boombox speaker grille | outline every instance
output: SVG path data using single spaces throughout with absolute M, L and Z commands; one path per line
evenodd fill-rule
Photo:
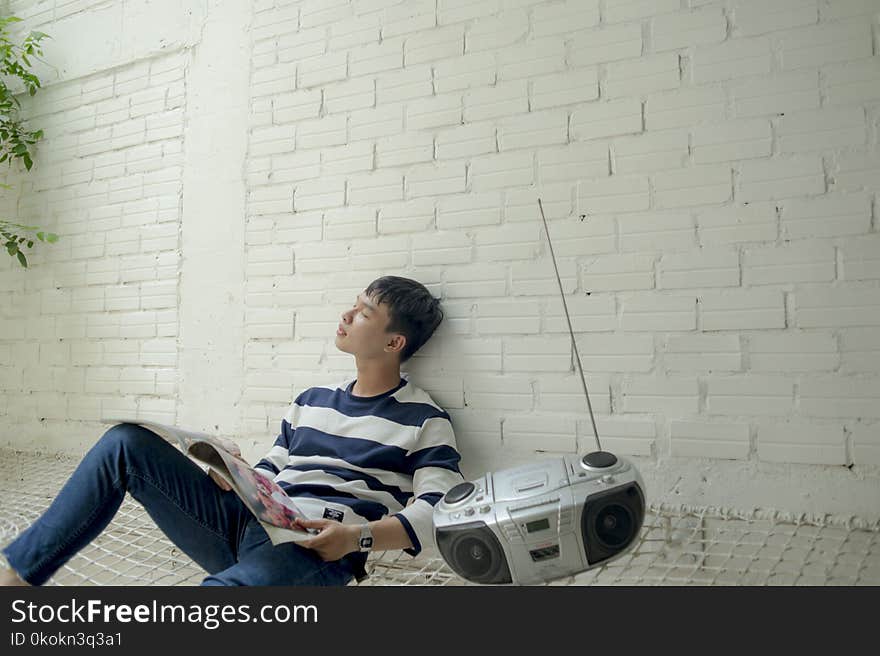
M 435 535 L 438 548 L 447 564 L 460 576 L 464 579 L 483 584 L 508 584 L 512 581 L 505 554 L 498 539 L 485 523 L 480 521 L 450 527 L 438 528 Z
M 581 527 L 587 559 L 590 566 L 613 557 L 626 549 L 637 538 L 643 522 L 645 506 L 643 494 L 637 485 L 631 485 L 624 488 L 598 494 L 587 498 L 582 515 Z

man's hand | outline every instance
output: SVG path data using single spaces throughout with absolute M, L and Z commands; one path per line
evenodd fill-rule
M 310 539 L 297 542 L 303 547 L 315 550 L 324 561 L 335 561 L 358 549 L 357 543 L 360 532 L 359 527 L 355 525 L 345 525 L 335 520 L 321 519 L 310 520 L 306 519 L 297 519 L 296 524 L 304 529 L 313 528 L 320 531 L 316 536 Z

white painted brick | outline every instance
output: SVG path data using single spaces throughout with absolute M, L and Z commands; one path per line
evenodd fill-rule
M 278 57 L 281 62 L 299 61 L 324 55 L 327 47 L 327 30 L 323 28 L 314 28 L 310 29 L 302 29 L 294 33 L 282 36 L 278 40 Z
M 823 110 L 811 112 L 788 114 L 780 119 L 777 128 L 777 137 L 779 149 L 782 153 L 794 153 L 862 145 L 866 143 L 866 129 L 864 111 L 860 108 L 846 108 L 835 110 Z
M 354 172 L 371 170 L 373 165 L 373 144 L 368 142 L 361 142 L 352 144 L 332 147 L 325 147 L 320 150 L 320 169 L 321 175 L 336 176 Z
M 434 0 L 411 0 L 384 9 L 382 21 L 382 34 L 385 39 L 396 36 L 433 29 L 436 25 L 436 4 Z
M 501 371 L 501 339 L 464 339 L 448 340 L 441 345 L 441 350 L 446 366 L 454 370 L 471 371 L 476 373 L 483 372 Z M 444 305 L 444 311 L 448 306 Z
M 422 196 L 461 193 L 465 191 L 465 165 L 459 162 L 451 162 L 437 165 L 420 165 L 412 168 L 405 176 L 407 197 L 414 198 Z
M 357 205 L 378 203 L 403 200 L 403 175 L 397 171 L 382 171 L 356 175 L 350 177 L 348 183 L 348 198 L 351 203 Z
M 339 178 L 326 177 L 317 180 L 300 182 L 296 186 L 294 194 L 294 207 L 297 212 L 307 210 L 340 206 L 344 205 L 345 189 L 345 179 Z
M 434 140 L 430 134 L 418 133 L 405 133 L 400 135 L 379 139 L 376 144 L 376 166 L 380 168 L 406 165 L 432 161 L 434 153 Z
M 720 377 L 709 377 L 707 384 L 707 410 L 709 415 L 751 415 L 786 416 L 793 411 L 793 382 L 790 378 L 745 374 Z
M 521 185 L 529 185 L 533 182 L 534 172 L 534 155 L 530 152 L 518 153 L 492 154 L 474 158 L 469 169 L 472 189 L 477 192 Z
M 621 310 L 621 330 L 629 332 L 643 332 L 689 330 L 696 330 L 696 300 L 694 296 L 678 296 L 662 295 L 652 292 L 639 294 L 620 294 L 619 301 Z
M 703 457 L 735 460 L 749 458 L 749 425 L 744 423 L 730 423 L 679 421 L 671 421 L 670 425 L 671 455 L 678 457 Z
M 828 66 L 822 71 L 827 90 L 826 99 L 826 105 L 848 105 L 865 103 L 880 99 L 880 59 L 876 56 L 864 60 Z
M 503 444 L 506 450 L 542 453 L 577 453 L 576 421 L 572 418 L 564 418 L 557 415 L 512 415 L 505 418 L 502 425 Z
M 770 73 L 772 56 L 770 40 L 764 36 L 731 40 L 718 45 L 695 47 L 692 72 L 694 82 L 698 84 L 740 77 Z
M 556 37 L 528 41 L 510 46 L 498 52 L 498 76 L 500 80 L 512 80 L 530 77 L 536 77 L 558 72 L 565 69 L 565 44 Z
M 462 118 L 462 99 L 460 95 L 448 94 L 426 99 L 414 101 L 406 104 L 406 124 L 408 129 L 419 130 L 435 128 L 450 125 L 460 125 Z
M 329 24 L 347 19 L 352 15 L 353 10 L 349 0 L 308 0 L 301 5 L 300 24 L 306 28 Z
M 409 67 L 401 71 L 396 71 L 379 75 L 376 79 L 377 104 L 393 103 L 431 96 L 433 92 L 432 72 L 431 67 L 427 66 Z
M 726 37 L 727 27 L 726 21 L 721 7 L 708 7 L 684 13 L 667 14 L 653 17 L 651 22 L 653 50 L 657 52 L 722 42 Z
M 349 115 L 349 123 L 350 139 L 354 141 L 394 135 L 403 131 L 403 105 L 389 105 L 374 109 L 364 109 L 353 112 Z
M 321 105 L 321 90 L 301 91 L 273 96 L 273 118 L 276 123 L 296 122 L 301 120 L 318 117 Z
M 807 25 L 816 24 L 818 20 L 818 0 L 777 0 L 770 5 L 760 0 L 736 0 L 733 6 L 734 35 L 755 35 Z
M 678 212 L 650 212 L 643 214 L 629 214 L 618 217 L 620 229 L 620 251 L 625 252 L 642 252 L 688 250 L 695 248 L 695 232 L 694 221 L 689 214 Z
M 760 461 L 830 465 L 846 465 L 845 437 L 842 425 L 819 425 L 802 421 L 788 422 L 759 422 L 757 433 L 757 454 Z
M 345 79 L 347 74 L 347 52 L 330 53 L 298 62 L 297 79 L 297 88 L 305 88 L 319 86 L 331 82 Z
M 779 158 L 763 161 L 748 161 L 743 163 L 739 179 L 739 188 L 736 194 L 738 200 L 749 202 L 759 200 L 782 199 L 796 196 L 822 194 L 825 190 L 825 181 L 821 158 L 815 156 L 811 157 L 793 157 Z
M 557 257 L 575 257 L 586 254 L 609 254 L 615 252 L 615 231 L 613 217 L 596 217 L 586 221 L 570 221 L 554 222 L 549 230 L 552 234 L 554 250 Z
M 658 413 L 667 416 L 679 416 L 695 414 L 699 411 L 699 396 L 697 379 L 685 378 L 653 376 L 638 376 L 624 381 L 622 392 L 623 412 L 633 412 Z
M 580 180 L 577 185 L 577 213 L 582 214 L 598 214 L 646 210 L 649 206 L 649 191 L 647 178 L 643 176 L 610 176 L 612 177 L 593 180 Z
M 505 372 L 567 372 L 571 370 L 572 362 L 572 350 L 570 338 L 562 336 L 558 337 L 539 336 L 519 338 L 507 337 L 503 339 L 503 366 Z
M 796 324 L 800 328 L 828 327 L 877 326 L 880 322 L 880 289 L 851 286 L 832 287 L 827 285 L 816 285 L 795 289 L 794 300 Z
M 675 207 L 722 203 L 731 199 L 732 193 L 732 181 L 730 165 L 707 165 L 654 174 L 654 199 L 657 207 Z
M 742 367 L 742 359 L 739 336 L 735 335 L 688 334 L 669 337 L 664 349 L 663 360 L 667 370 L 674 371 L 702 372 L 709 371 L 739 371 Z
M 835 252 L 832 245 L 823 241 L 806 241 L 782 246 L 750 247 L 743 250 L 743 284 L 747 286 L 767 284 L 798 282 L 825 282 L 833 280 L 835 276 Z
M 870 153 L 842 153 L 839 158 L 838 167 L 835 176 L 835 188 L 850 190 L 859 189 L 880 189 L 880 154 Z
M 569 65 L 574 67 L 587 66 L 624 59 L 636 58 L 642 55 L 642 37 L 641 26 L 636 24 L 605 27 L 598 29 L 581 31 L 571 38 L 568 61 Z
M 528 111 L 528 102 L 527 85 L 525 81 L 513 81 L 499 84 L 491 88 L 469 90 L 464 95 L 464 120 L 468 122 L 484 120 L 513 114 L 524 113 Z
M 553 375 L 536 375 L 537 401 L 537 407 L 542 410 L 569 413 L 587 411 L 587 406 L 583 391 L 583 384 L 579 375 L 569 376 Z M 584 375 L 594 413 L 610 413 L 610 384 L 608 376 L 594 375 Z
M 324 213 L 323 228 L 324 226 L 323 238 L 329 240 L 372 238 L 376 236 L 376 214 L 375 209 L 359 206 L 328 209 Z
M 556 273 L 549 257 L 544 257 L 528 262 L 514 262 L 510 267 L 511 293 L 518 295 L 535 296 L 555 296 L 559 294 L 559 283 L 556 279 Z M 567 294 L 571 294 L 577 286 L 577 263 L 573 260 L 561 259 L 556 263 L 559 267 L 559 276 L 562 280 L 562 289 Z
M 599 5 L 598 0 L 567 0 L 567 2 L 536 6 L 532 12 L 532 32 L 537 37 L 565 34 L 575 31 L 597 26 L 599 22 Z
M 630 62 L 609 63 L 606 67 L 606 79 L 604 87 L 606 94 L 609 98 L 638 95 L 643 95 L 657 91 L 677 88 L 680 84 L 679 66 L 678 55 L 674 53 L 665 53 L 657 55 L 644 56 L 637 60 Z
M 718 245 L 745 242 L 763 242 L 776 240 L 778 230 L 775 204 L 767 201 L 745 205 L 734 205 L 708 209 L 696 215 L 700 245 Z
M 372 14 L 343 20 L 329 24 L 329 50 L 334 51 L 344 50 L 365 44 L 378 43 L 380 34 L 380 23 L 378 14 Z
M 840 279 L 849 281 L 862 280 L 880 279 L 880 240 L 877 235 L 866 235 L 856 239 L 849 239 L 838 244 L 841 258 L 841 265 L 839 275 Z
M 324 107 L 327 114 L 346 112 L 356 109 L 360 109 L 373 106 L 376 98 L 374 81 L 370 78 L 359 78 L 335 84 L 331 84 L 324 87 Z
M 658 262 L 658 287 L 663 289 L 697 287 L 721 287 L 740 286 L 739 256 L 737 250 L 721 247 L 714 248 L 702 248 L 697 251 L 682 253 L 665 253 Z
M 297 124 L 297 149 L 303 149 L 318 148 L 346 143 L 347 136 L 347 119 L 345 115 L 339 116 L 326 117 L 315 120 L 303 121 Z
M 476 155 L 496 152 L 496 143 L 495 124 L 489 121 L 463 125 L 438 132 L 436 138 L 436 144 L 437 159 L 456 159 L 470 157 Z
M 471 261 L 472 246 L 470 236 L 458 231 L 441 231 L 415 235 L 413 239 L 413 263 L 417 266 L 448 265 L 465 264 Z
M 880 371 L 880 332 L 874 326 L 864 328 L 851 328 L 840 330 L 841 373 L 855 373 L 859 372 L 872 373 Z
M 379 211 L 378 228 L 380 234 L 391 234 L 405 232 L 413 232 L 420 233 L 428 230 L 434 224 L 434 202 L 430 199 L 420 199 L 413 201 L 406 201 L 402 203 L 383 203 Z M 416 252 L 416 242 L 414 238 L 414 259 L 417 264 L 419 259 Z
M 376 44 L 371 44 L 354 49 L 349 52 L 348 69 L 350 75 L 359 76 L 396 69 L 403 67 L 403 38 L 395 38 Z
M 496 333 L 511 333 L 534 334 L 538 333 L 540 324 L 540 304 L 536 301 L 518 299 L 516 300 L 482 300 L 478 301 L 475 312 L 477 332 L 489 334 Z
M 699 300 L 701 327 L 703 331 L 764 329 L 781 328 L 785 327 L 785 304 L 782 292 L 777 290 L 743 289 L 699 293 Z
M 523 115 L 503 118 L 498 122 L 498 144 L 501 151 L 505 151 L 520 148 L 531 148 L 567 142 L 568 132 L 568 116 L 566 112 L 558 110 L 548 110 L 539 112 L 532 112 Z
M 682 4 L 676 0 L 606 0 L 603 17 L 608 22 L 616 22 L 644 18 L 655 15 L 678 10 Z
M 410 264 L 410 236 L 383 236 L 372 240 L 357 240 L 352 243 L 350 267 L 355 270 L 363 270 L 376 271 L 386 267 L 393 270 L 405 267 Z
M 772 140 L 770 122 L 765 119 L 748 119 L 716 124 L 705 125 L 695 127 L 693 133 L 693 146 L 694 162 L 701 163 L 724 162 L 728 161 L 771 156 Z
M 590 292 L 601 291 L 614 291 L 648 289 L 654 288 L 654 257 L 650 255 L 607 255 L 590 259 L 584 264 L 582 273 L 583 287 Z
M 645 107 L 645 125 L 648 130 L 682 127 L 686 127 L 705 122 L 722 120 L 725 115 L 725 93 L 723 88 L 718 86 L 695 88 L 681 88 L 675 91 L 649 95 Z
M 480 52 L 437 62 L 434 66 L 434 84 L 438 93 L 443 93 L 471 88 L 481 88 L 495 84 L 497 64 L 495 52 Z M 491 90 L 484 89 L 484 93 Z
M 802 414 L 811 417 L 872 418 L 880 417 L 880 379 L 875 375 L 855 377 L 851 376 L 829 375 L 814 378 L 806 377 L 801 380 L 799 386 L 799 409 Z
M 404 44 L 405 65 L 409 66 L 421 63 L 431 63 L 465 54 L 464 53 L 464 25 L 456 25 L 431 30 L 408 37 Z
M 528 16 L 524 10 L 515 10 L 517 11 L 503 12 L 495 16 L 482 18 L 467 26 L 465 32 L 465 53 L 489 50 L 493 51 L 518 41 L 528 33 L 529 27 Z
M 562 146 L 538 150 L 537 156 L 539 178 L 545 183 L 574 180 L 585 177 L 594 178 L 609 174 L 609 162 L 608 147 L 605 143 L 595 142 L 591 143 L 573 143 Z
M 830 194 L 815 198 L 787 200 L 782 207 L 781 222 L 784 237 L 795 239 L 809 237 L 830 237 L 863 234 L 870 230 L 871 216 L 870 196 L 862 193 L 844 195 L 840 194 Z
M 470 194 L 446 197 L 440 200 L 437 207 L 437 223 L 439 228 L 444 230 L 470 227 L 474 226 L 499 224 L 501 220 L 501 208 L 500 195 L 496 192 L 481 194 Z
M 562 217 L 568 217 L 572 212 L 571 193 L 571 186 L 567 184 L 545 184 L 535 188 L 506 191 L 504 201 L 504 222 L 535 221 L 539 214 L 537 199 L 541 198 L 545 214 L 549 222 Z
M 288 309 L 275 310 L 271 309 L 258 309 L 250 308 L 245 311 L 245 331 L 249 339 L 272 338 L 280 338 L 289 339 L 293 338 L 294 329 L 293 312 Z
M 832 63 L 859 59 L 872 56 L 872 37 L 870 24 L 862 19 L 852 19 L 834 23 L 827 23 L 782 32 L 778 38 L 783 70 L 790 70 L 815 67 Z
M 437 11 L 438 23 L 442 25 L 464 21 L 494 14 L 498 11 L 498 0 L 438 0 Z
M 577 346 L 584 371 L 627 372 L 648 372 L 652 367 L 654 355 L 653 335 L 625 335 L 594 333 L 586 335 L 576 336 Z
M 446 270 L 446 284 L 443 289 L 448 297 L 462 298 L 494 296 L 504 296 L 507 292 L 507 268 L 497 264 L 469 264 L 464 266 L 454 267 Z
M 531 109 L 536 110 L 565 105 L 571 105 L 597 99 L 599 92 L 597 69 L 587 68 L 553 75 L 543 75 L 532 80 L 530 102 Z
M 491 261 L 533 259 L 537 256 L 540 250 L 540 225 L 512 224 L 498 227 L 483 228 L 475 233 L 476 257 L 477 261 Z
M 614 453 L 650 457 L 653 453 L 656 435 L 656 428 L 653 420 L 627 420 L 596 418 L 597 429 L 602 441 L 603 448 L 613 449 Z M 579 452 L 587 452 L 595 449 L 596 444 L 591 422 L 587 420 L 578 422 L 579 438 Z
M 874 0 L 831 0 L 831 2 L 820 4 L 820 19 L 824 21 L 827 20 L 833 20 L 860 15 L 872 15 L 876 13 L 876 5 Z
M 860 465 L 876 465 L 880 464 L 880 425 L 875 423 L 870 425 L 857 425 L 852 430 L 852 459 L 855 464 Z
M 682 167 L 688 160 L 688 131 L 680 129 L 673 129 L 643 133 L 638 135 L 614 139 L 611 143 L 615 174 L 638 173 Z
M 734 114 L 739 117 L 763 116 L 773 114 L 782 114 L 803 110 L 818 109 L 820 102 L 818 73 L 814 70 L 757 76 L 734 81 L 730 86 L 730 93 L 733 103 Z
M 571 118 L 571 138 L 577 140 L 586 140 L 609 136 L 638 133 L 642 131 L 642 103 L 636 99 L 623 99 L 614 101 L 591 103 L 577 107 L 574 111 Z
M 748 348 L 750 369 L 757 372 L 783 372 L 832 371 L 837 368 L 839 360 L 836 341 L 831 333 L 803 333 L 786 331 L 778 333 L 756 334 L 748 337 Z
M 617 326 L 615 299 L 612 294 L 586 296 L 580 295 L 566 297 L 566 303 L 572 328 L 576 332 L 613 332 Z M 539 278 L 536 272 L 534 282 L 527 289 L 549 296 L 544 314 L 543 333 L 568 333 L 568 323 L 561 300 L 552 297 L 554 283 L 558 294 L 558 284 L 554 277 Z M 514 277 L 514 293 L 524 288 L 524 284 L 517 285 L 517 279 Z M 572 288 L 576 283 L 576 269 L 572 265 L 573 273 Z M 541 274 L 546 270 L 546 263 L 542 268 Z M 520 278 L 525 277 L 521 273 Z M 563 280 L 564 286 L 567 281 Z

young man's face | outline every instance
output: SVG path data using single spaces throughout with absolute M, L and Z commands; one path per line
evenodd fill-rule
M 364 292 L 360 292 L 352 306 L 341 314 L 341 320 L 338 326 L 335 339 L 337 348 L 360 357 L 369 359 L 393 356 L 392 348 L 405 343 L 405 337 L 397 333 L 387 333 L 386 329 L 390 321 L 387 305 L 377 303 Z

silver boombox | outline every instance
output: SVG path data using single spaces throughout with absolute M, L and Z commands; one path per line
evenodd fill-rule
M 573 455 L 541 461 L 485 475 L 476 481 L 461 483 L 450 490 L 436 505 L 433 516 L 437 546 L 445 562 L 463 579 L 482 584 L 528 584 L 541 583 L 587 570 L 621 556 L 634 543 L 643 523 L 645 504 L 644 484 L 639 473 L 632 464 L 607 452 L 597 451 L 580 458 Z

